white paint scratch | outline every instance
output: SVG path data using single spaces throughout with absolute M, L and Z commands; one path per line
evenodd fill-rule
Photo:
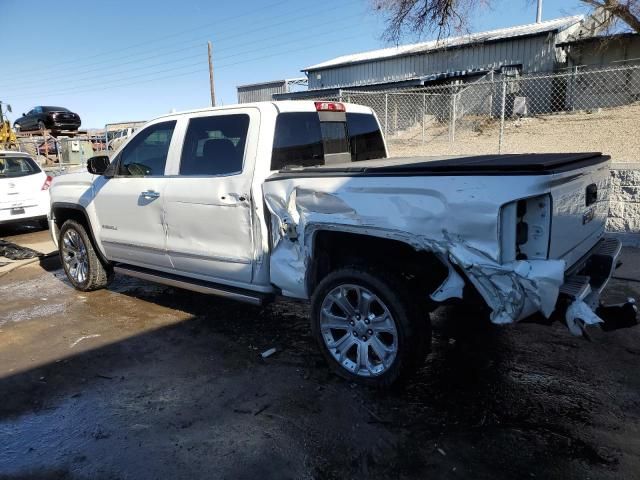
M 70 348 L 72 348 L 82 341 L 88 339 L 99 337 L 102 335 L 98 334 L 93 334 L 91 335 L 83 336 L 74 341 L 70 346 Z

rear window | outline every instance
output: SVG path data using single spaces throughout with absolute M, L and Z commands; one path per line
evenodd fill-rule
M 325 155 L 330 155 L 344 153 L 350 154 L 351 161 L 359 161 L 386 157 L 383 139 L 376 120 L 372 114 L 346 113 L 346 122 L 332 121 L 321 121 L 318 112 L 290 112 L 279 114 L 276 121 L 275 135 L 272 155 L 271 170 L 279 170 L 289 167 L 303 167 L 325 165 Z
M 69 110 L 68 109 L 63 107 L 49 106 L 45 106 L 41 109 L 45 112 L 69 112 Z
M 27 157 L 0 157 L 0 178 L 19 177 L 30 175 L 40 172 L 40 169 L 35 162 L 35 161 Z

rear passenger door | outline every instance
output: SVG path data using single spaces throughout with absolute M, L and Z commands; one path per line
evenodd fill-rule
M 254 257 L 251 186 L 255 153 L 250 147 L 256 147 L 259 124 L 259 113 L 256 109 L 241 108 L 213 113 L 209 112 L 187 119 L 178 171 L 173 173 L 165 191 L 167 248 L 176 273 L 233 286 L 245 286 L 251 283 Z

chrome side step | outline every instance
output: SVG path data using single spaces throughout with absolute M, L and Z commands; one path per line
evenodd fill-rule
M 590 277 L 586 276 L 575 275 L 565 279 L 565 283 L 560 288 L 560 294 L 568 297 L 572 300 L 582 300 L 591 292 Z
M 240 289 L 237 289 L 199 280 L 161 272 L 149 270 L 139 267 L 127 265 L 118 265 L 114 267 L 114 272 L 169 286 L 197 292 L 201 293 L 229 298 L 238 301 L 258 306 L 262 305 L 268 300 L 269 296 L 267 295 Z

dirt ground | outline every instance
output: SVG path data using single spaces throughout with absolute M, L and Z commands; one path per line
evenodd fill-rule
M 543 153 L 597 151 L 611 155 L 613 162 L 636 162 L 640 160 L 640 136 L 638 130 L 640 123 L 640 103 L 626 106 L 604 109 L 592 112 L 580 112 L 541 116 L 516 120 L 508 120 L 505 125 L 503 153 Z M 449 144 L 449 126 L 433 123 L 425 129 L 426 142 L 422 144 L 422 126 L 402 132 L 396 137 L 387 138 L 392 156 L 492 154 L 498 152 L 500 122 L 470 117 L 465 117 L 457 126 L 455 143 Z
M 591 342 L 570 336 L 562 325 L 523 324 L 499 328 L 474 328 L 479 319 L 457 308 L 440 309 L 434 316 L 435 332 L 433 351 L 424 367 L 408 386 L 387 393 L 354 386 L 331 375 L 311 339 L 304 305 L 284 301 L 262 309 L 118 276 L 109 289 L 86 294 L 71 289 L 55 257 L 17 269 L 0 279 L 0 479 L 191 479 L 195 478 L 264 479 L 424 478 L 503 479 L 546 478 L 579 479 L 637 479 L 640 465 L 640 327 L 605 334 L 594 330 Z M 626 250 L 619 276 L 635 280 L 613 280 L 607 298 L 621 302 L 629 295 L 640 296 L 640 250 Z M 450 339 L 454 322 L 468 325 L 467 334 Z M 278 353 L 263 361 L 259 353 L 276 346 Z M 45 237 L 47 232 L 26 232 L 32 242 Z M 3 230 L 0 236 L 9 239 L 18 232 Z

